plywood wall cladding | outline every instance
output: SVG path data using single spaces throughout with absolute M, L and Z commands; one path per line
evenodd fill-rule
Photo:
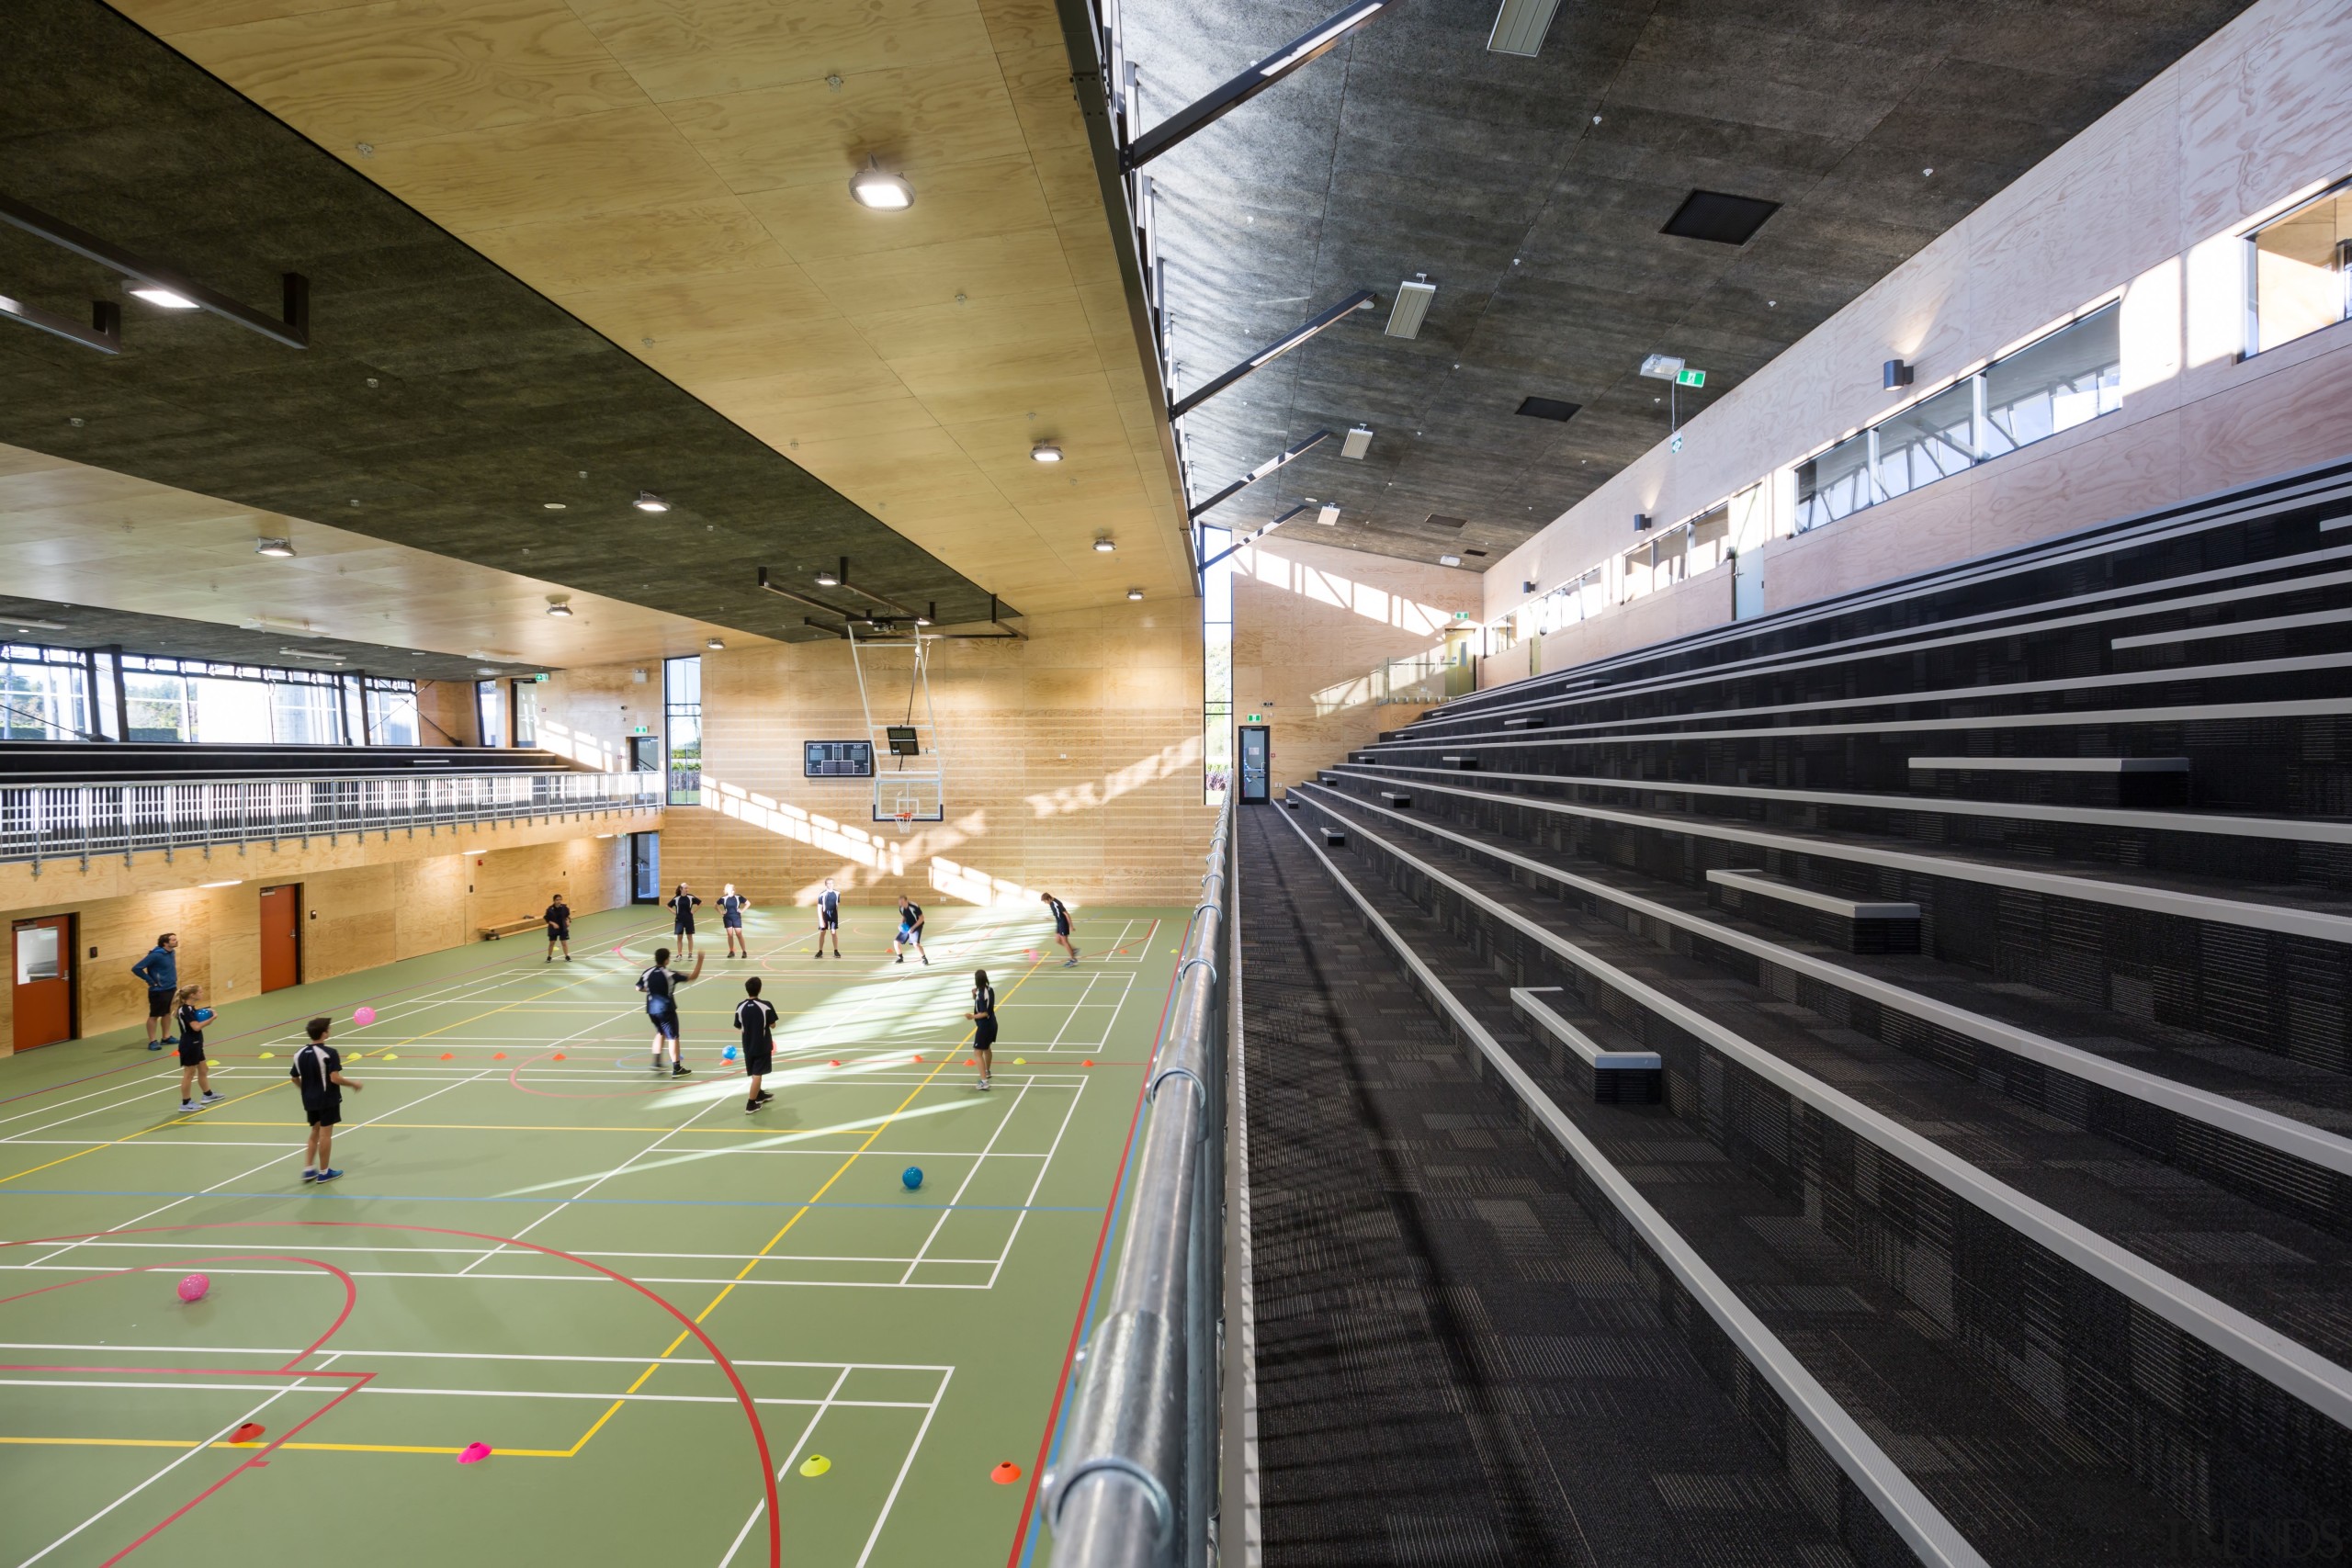
M 949 565 L 1029 613 L 1117 603 L 1131 585 L 1165 594 L 1187 591 L 1181 519 L 1051 0 L 458 0 L 340 6 L 317 0 L 117 0 L 119 8 Z M 912 208 L 876 213 L 852 203 L 845 183 L 870 155 L 913 186 Z M 1040 441 L 1063 449 L 1059 466 L 1030 460 Z M 1104 531 L 1122 543 L 1115 557 L 1091 549 Z
M 731 880 L 757 901 L 808 902 L 826 875 L 836 876 L 853 902 L 882 901 L 903 890 L 923 901 L 1035 903 L 1041 889 L 1077 902 L 1165 903 L 1193 896 L 1214 818 L 1201 800 L 1201 642 L 1190 602 L 1167 610 L 1131 606 L 1033 617 L 1031 640 L 944 642 L 932 679 L 946 757 L 946 819 L 900 837 L 894 826 L 874 822 L 869 782 L 802 777 L 804 741 L 864 739 L 865 716 L 843 644 L 775 646 L 706 657 L 703 806 L 667 811 L 662 849 L 663 882 L 689 881 L 707 896 Z M 872 687 L 877 707 L 905 710 L 906 682 L 883 676 Z
M 139 1025 L 145 1016 L 145 987 L 128 971 L 164 931 L 178 934 L 181 983 L 205 986 L 214 1002 L 252 997 L 260 990 L 259 896 L 262 886 L 300 882 L 302 978 L 322 979 L 473 942 L 481 925 L 537 913 L 559 888 L 577 913 L 615 908 L 627 902 L 628 840 L 584 836 L 451 852 L 445 834 L 441 852 L 417 858 L 366 863 L 286 865 L 232 886 L 133 886 L 114 893 L 53 877 L 45 890 L 64 901 L 22 905 L 9 918 L 72 912 L 77 919 L 81 1033 L 85 1036 Z M 8 1055 L 10 988 L 0 986 L 0 1055 Z

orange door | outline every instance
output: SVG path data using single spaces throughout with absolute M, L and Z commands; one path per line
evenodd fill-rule
M 261 966 L 261 988 L 265 993 L 300 984 L 300 885 L 284 885 L 261 889 L 259 930 Z
M 74 1032 L 74 930 L 71 915 L 14 922 L 13 933 L 15 977 L 13 998 L 13 1042 L 15 1050 L 23 1051 L 71 1039 Z

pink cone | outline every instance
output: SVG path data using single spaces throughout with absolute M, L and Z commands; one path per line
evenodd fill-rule
M 194 1273 L 184 1278 L 177 1285 L 177 1295 L 182 1302 L 192 1303 L 204 1298 L 209 1288 L 209 1277 L 201 1273 Z
M 493 1450 L 491 1445 L 477 1441 L 469 1444 L 458 1457 L 457 1462 L 464 1466 L 478 1463 L 492 1456 Z

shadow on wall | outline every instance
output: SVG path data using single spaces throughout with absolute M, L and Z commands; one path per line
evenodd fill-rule
M 1415 634 L 1435 637 L 1454 622 L 1451 612 L 1261 549 L 1242 549 L 1235 558 L 1237 571 L 1259 582 Z

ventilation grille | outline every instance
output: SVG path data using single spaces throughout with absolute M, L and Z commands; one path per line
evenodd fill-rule
M 1780 206 L 1777 202 L 1694 188 L 1662 230 L 1662 233 L 1734 245 L 1745 245 Z
M 1553 399 L 1531 396 L 1524 399 L 1516 412 L 1520 415 L 1560 422 L 1567 421 L 1579 412 L 1580 404 Z

